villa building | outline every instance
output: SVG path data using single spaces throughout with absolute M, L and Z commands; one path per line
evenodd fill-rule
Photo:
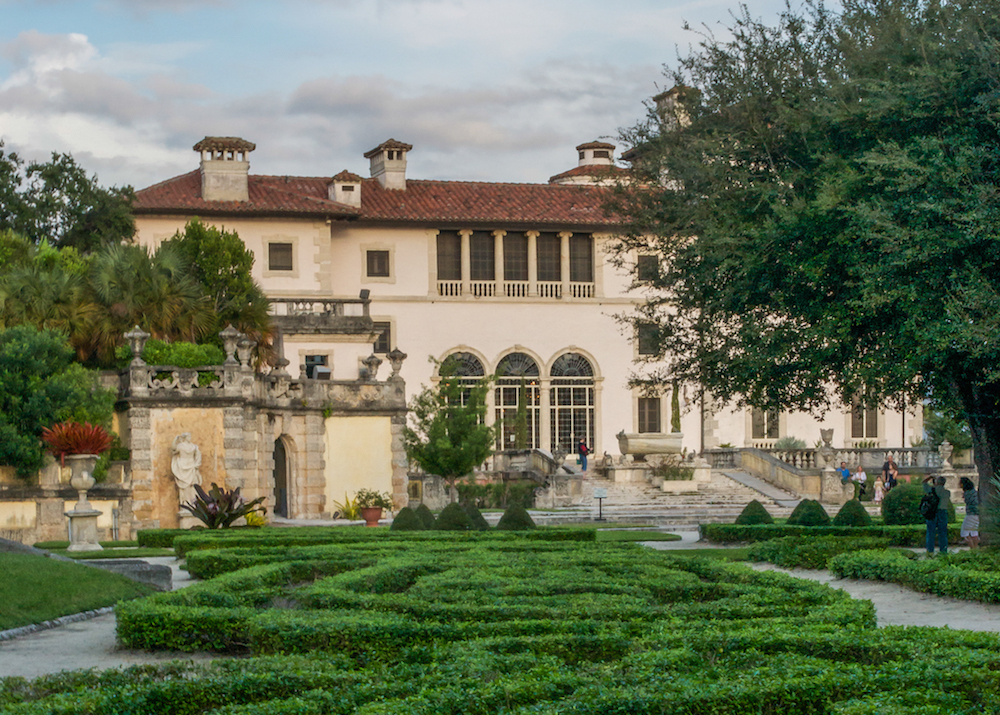
M 137 192 L 135 207 L 139 243 L 155 247 L 194 217 L 236 232 L 255 256 L 254 276 L 272 300 L 290 375 L 315 379 L 354 380 L 367 369 L 362 359 L 399 349 L 409 355 L 401 371 L 410 395 L 434 380 L 437 362 L 452 357 L 465 376 L 497 375 L 490 397 L 489 420 L 502 421 L 514 415 L 520 399 L 526 399 L 531 447 L 570 452 L 581 438 L 598 454 L 619 454 L 615 434 L 670 431 L 670 396 L 646 396 L 627 385 L 634 360 L 650 349 L 616 318 L 642 300 L 627 271 L 614 268 L 605 258 L 617 221 L 603 210 L 609 184 L 619 172 L 611 143 L 591 142 L 577 146 L 577 166 L 536 184 L 495 183 L 413 179 L 406 174 L 412 145 L 390 139 L 363 155 L 371 163 L 368 179 L 348 170 L 317 178 L 249 174 L 249 154 L 256 146 L 239 138 L 214 137 L 198 142 L 199 168 Z M 802 414 L 766 413 L 702 401 L 696 385 L 680 385 L 682 443 L 689 452 L 719 446 L 766 446 L 787 435 L 815 444 L 821 428 L 833 428 L 835 446 L 907 447 L 923 434 L 921 410 L 893 412 L 852 405 L 818 419 Z M 359 298 L 370 299 L 370 322 L 351 332 L 324 330 L 323 314 Z M 655 256 L 634 256 L 638 269 L 655 265 Z M 500 444 L 512 443 L 512 429 L 502 429 Z

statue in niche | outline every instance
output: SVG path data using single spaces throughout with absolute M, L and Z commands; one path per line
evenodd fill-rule
M 199 471 L 202 461 L 202 456 L 199 447 L 191 441 L 191 433 L 186 432 L 179 435 L 173 440 L 171 469 L 178 488 L 180 505 L 188 502 L 193 503 L 196 497 L 194 486 L 201 484 L 201 476 Z

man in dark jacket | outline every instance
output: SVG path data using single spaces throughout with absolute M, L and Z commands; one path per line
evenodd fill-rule
M 946 480 L 943 476 L 934 477 L 929 475 L 923 481 L 923 488 L 925 493 L 929 493 L 933 490 L 938 495 L 938 508 L 932 520 L 925 517 L 927 531 L 926 536 L 926 548 L 928 555 L 933 555 L 935 535 L 937 535 L 939 552 L 946 555 L 948 551 L 948 514 L 950 503 L 950 491 L 945 488 Z M 933 487 L 930 481 L 933 480 Z

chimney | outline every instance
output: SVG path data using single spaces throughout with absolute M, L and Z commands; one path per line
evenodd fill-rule
M 653 97 L 656 110 L 665 131 L 672 131 L 690 126 L 691 121 L 690 108 L 698 106 L 701 100 L 701 91 L 681 84 L 674 87 Z
M 609 143 L 597 141 L 593 141 L 576 146 L 578 153 L 578 166 L 587 166 L 598 165 L 611 166 L 613 163 L 615 145 Z
M 249 201 L 248 189 L 249 153 L 256 148 L 254 144 L 237 137 L 206 137 L 192 148 L 201 154 L 202 199 L 206 201 Z
M 328 186 L 328 195 L 330 200 L 345 204 L 357 208 L 361 208 L 361 191 L 362 177 L 345 170 L 333 177 Z
M 414 147 L 410 145 L 391 139 L 364 154 L 364 158 L 369 158 L 371 163 L 371 177 L 376 178 L 385 189 L 398 190 L 406 190 L 406 153 Z

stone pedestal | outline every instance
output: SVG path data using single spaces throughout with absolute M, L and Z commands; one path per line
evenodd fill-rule
M 205 525 L 199 519 L 186 510 L 180 510 L 178 513 L 178 527 L 181 529 L 192 529 L 196 527 Z
M 828 464 L 822 471 L 821 482 L 821 490 L 820 501 L 825 504 L 841 506 L 854 497 L 854 487 L 852 482 L 843 483 L 840 475 L 833 467 Z
M 92 508 L 81 510 L 79 502 L 74 510 L 66 513 L 70 521 L 70 544 L 66 551 L 99 551 L 104 549 L 98 541 L 98 517 L 103 513 Z M 89 502 L 85 505 L 90 507 Z

